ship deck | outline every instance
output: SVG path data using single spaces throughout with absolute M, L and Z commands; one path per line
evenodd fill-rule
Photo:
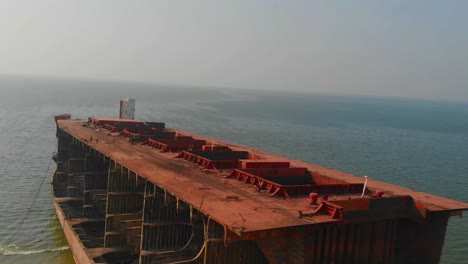
M 312 217 L 299 217 L 299 211 L 308 212 L 314 209 L 310 204 L 310 198 L 306 195 L 291 198 L 273 197 L 268 192 L 258 192 L 254 186 L 238 180 L 227 178 L 232 170 L 203 170 L 198 166 L 183 159 L 176 159 L 177 153 L 164 153 L 150 146 L 139 143 L 129 143 L 128 138 L 112 135 L 106 130 L 82 126 L 86 121 L 78 120 L 60 120 L 56 123 L 61 129 L 142 177 L 152 182 L 221 223 L 235 233 L 245 235 L 252 232 L 338 221 L 329 215 L 325 214 L 319 214 Z M 411 196 L 415 202 L 423 204 L 427 211 L 453 211 L 457 213 L 468 209 L 468 204 L 374 180 L 369 178 L 367 186 L 370 190 L 384 190 L 386 197 L 393 196 Z M 364 183 L 364 177 L 354 175 L 299 161 L 289 159 L 260 151 L 254 149 L 255 155 L 267 161 L 289 161 L 292 167 L 303 167 L 314 173 L 318 173 L 327 177 L 352 184 Z M 248 148 L 217 140 L 212 143 L 227 146 L 236 151 L 253 151 Z M 329 198 L 330 202 L 341 200 L 358 199 L 360 195 L 337 195 Z M 176 133 L 211 142 L 212 139 L 177 130 Z

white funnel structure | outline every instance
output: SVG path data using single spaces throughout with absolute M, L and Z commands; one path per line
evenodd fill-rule
M 127 98 L 125 100 L 121 101 L 120 102 L 120 113 L 119 118 L 122 119 L 134 119 L 135 107 L 135 99 L 131 99 Z

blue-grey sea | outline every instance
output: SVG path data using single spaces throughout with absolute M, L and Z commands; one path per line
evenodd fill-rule
M 215 138 L 360 175 L 367 175 L 371 178 L 454 199 L 468 202 L 468 103 L 447 102 L 407 99 L 313 94 L 309 93 L 269 92 L 192 87 L 183 87 L 151 84 L 8 77 L 0 77 L 0 263 L 74 263 L 53 208 L 50 184 L 50 176 L 56 164 L 49 165 L 56 143 L 53 115 L 68 112 L 75 118 L 94 116 L 118 117 L 119 100 L 128 97 L 136 98 L 136 118 L 148 121 L 165 121 L 167 126 Z M 441 263 L 468 263 L 468 218 L 452 217 L 449 222 Z

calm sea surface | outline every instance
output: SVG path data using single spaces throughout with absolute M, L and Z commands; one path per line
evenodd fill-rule
M 309 95 L 217 90 L 197 90 L 186 87 L 172 87 L 127 83 L 7 78 L 0 78 L 0 263 L 74 263 L 53 208 L 50 184 L 50 176 L 55 167 L 50 161 L 56 145 L 53 115 L 68 112 L 72 113 L 74 118 L 86 118 L 90 116 L 117 117 L 119 100 L 129 96 L 136 98 L 136 118 L 149 121 L 163 121 L 170 127 L 188 131 L 258 149 L 372 178 L 461 201 L 468 202 L 468 104 L 379 98 Z M 453 217 L 449 222 L 443 254 L 442 263 L 467 263 L 468 253 L 468 219 Z

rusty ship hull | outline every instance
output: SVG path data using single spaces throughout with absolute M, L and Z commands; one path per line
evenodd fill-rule
M 468 204 L 291 159 L 182 131 L 165 128 L 164 123 L 148 122 L 120 119 L 92 118 L 88 120 L 72 120 L 68 114 L 56 117 L 58 146 L 56 158 L 57 169 L 53 176 L 54 202 L 58 217 L 77 263 L 402 263 L 439 263 L 449 217 L 459 216 L 468 208 Z

